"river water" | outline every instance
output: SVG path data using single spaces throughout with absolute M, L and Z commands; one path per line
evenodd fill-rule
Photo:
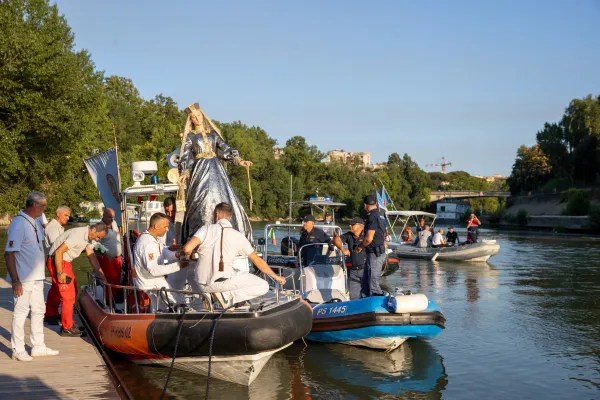
M 377 351 L 349 346 L 299 342 L 274 356 L 253 384 L 248 388 L 215 380 L 210 383 L 210 398 L 219 399 L 243 398 L 256 399 L 390 399 L 394 398 L 419 399 L 600 399 L 600 238 L 500 232 L 482 230 L 482 237 L 499 240 L 501 251 L 487 263 L 401 261 L 400 270 L 382 280 L 382 286 L 390 290 L 397 286 L 425 294 L 438 303 L 447 319 L 446 328 L 436 339 L 427 342 L 410 340 L 389 354 Z M 140 367 L 123 360 L 114 359 L 119 373 L 137 398 L 159 398 L 168 370 L 160 367 Z M 169 398 L 190 399 L 203 396 L 207 381 L 205 377 L 174 370 L 169 387 Z M 89 269 L 84 256 L 76 264 L 79 281 L 84 282 L 85 271 Z M 0 229 L 0 241 L 4 247 L 7 232 Z M 5 276 L 4 257 L 0 260 L 0 275 Z

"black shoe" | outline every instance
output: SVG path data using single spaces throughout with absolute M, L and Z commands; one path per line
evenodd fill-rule
M 51 325 L 56 326 L 61 325 L 61 316 L 59 315 L 55 315 L 57 316 L 52 316 L 44 317 L 44 323 L 48 324 L 46 325 Z
M 73 328 L 67 329 L 61 328 L 60 333 L 61 336 L 66 337 L 80 337 L 82 336 L 82 332 L 75 326 L 71 327 Z

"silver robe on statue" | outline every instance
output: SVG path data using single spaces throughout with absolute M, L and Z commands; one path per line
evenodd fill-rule
M 233 228 L 243 233 L 252 243 L 252 230 L 249 219 L 239 199 L 220 160 L 232 162 L 241 160 L 237 150 L 232 149 L 214 130 L 207 134 L 188 134 L 178 168 L 181 175 L 188 170 L 190 174 L 187 181 L 186 198 L 186 208 L 182 230 L 182 243 L 187 242 L 199 228 L 206 224 L 214 223 L 214 210 L 217 204 L 225 201 L 233 207 L 233 216 L 231 220 Z

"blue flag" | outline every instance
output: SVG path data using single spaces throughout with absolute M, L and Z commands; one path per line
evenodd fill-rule
M 376 191 L 376 195 L 378 204 L 378 207 L 382 209 L 387 209 L 383 199 L 381 195 Z
M 388 193 L 383 185 L 382 184 L 381 191 L 381 198 L 383 203 L 385 207 L 386 208 L 393 203 Z
M 121 223 L 120 186 L 117 163 L 116 148 L 111 149 L 84 160 L 84 162 L 98 190 L 105 207 L 112 208 L 115 213 L 115 220 L 120 227 Z

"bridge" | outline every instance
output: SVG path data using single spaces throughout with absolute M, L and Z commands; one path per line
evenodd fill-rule
M 454 198 L 460 199 L 469 198 L 499 197 L 503 197 L 506 198 L 511 196 L 511 192 L 495 191 L 432 191 L 430 195 L 430 201 L 433 202 L 438 201 L 443 199 Z

